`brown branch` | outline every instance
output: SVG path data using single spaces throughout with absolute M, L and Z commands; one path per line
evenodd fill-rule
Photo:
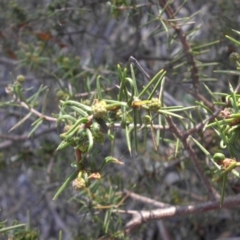
M 171 26 L 175 31 L 177 34 L 185 52 L 189 63 L 192 67 L 191 68 L 191 73 L 193 81 L 193 83 L 195 87 L 195 91 L 196 93 L 198 92 L 199 84 L 198 69 L 193 56 L 191 47 L 190 46 L 182 29 L 177 22 L 178 21 L 173 21 L 175 22 L 171 22 Z M 174 11 L 168 2 L 165 1 L 167 0 L 159 0 L 160 6 L 164 9 L 166 5 L 166 13 L 169 19 L 175 19 Z
M 189 131 L 184 132 L 183 137 L 186 138 L 194 133 L 199 131 L 202 130 L 207 123 L 217 117 L 222 110 L 222 108 L 221 108 L 217 110 L 210 116 L 203 121 L 198 124 L 193 128 L 188 130 Z
M 189 152 L 190 157 L 193 163 L 198 174 L 206 189 L 211 200 L 215 200 L 220 198 L 219 194 L 217 192 L 211 185 L 209 181 L 205 175 L 199 163 L 198 157 L 197 156 L 195 152 L 187 141 L 186 137 L 180 132 L 172 120 L 172 118 L 168 116 L 166 118 L 170 127 L 170 128 L 175 135 L 180 139 L 183 144 L 185 149 Z
M 132 215 L 134 217 L 126 224 L 125 228 L 125 231 L 128 235 L 134 228 L 139 227 L 144 223 L 155 220 L 165 219 L 182 216 L 193 214 L 201 213 L 218 209 L 221 209 L 220 206 L 220 202 L 218 201 L 210 201 L 208 202 L 198 204 L 183 206 L 171 206 L 166 208 L 158 209 L 147 211 L 141 211 L 129 210 L 125 211 L 121 210 L 115 210 L 119 212 L 119 213 L 128 214 Z M 232 208 L 237 206 L 240 205 L 240 194 L 226 198 L 225 199 L 225 200 L 222 208 Z
M 204 103 L 204 105 L 210 109 L 210 110 L 215 111 L 215 107 L 214 107 L 213 103 L 209 102 L 203 95 L 197 92 L 198 93 L 196 93 L 192 91 L 188 92 L 197 100 Z
M 193 55 L 191 46 L 190 45 L 187 40 L 186 36 L 183 31 L 178 22 L 179 21 L 171 21 L 170 25 L 175 31 L 182 45 L 184 51 L 188 60 L 188 62 L 191 66 L 191 75 L 195 89 L 195 91 L 189 91 L 189 92 L 193 97 L 199 101 L 202 101 L 207 107 L 213 111 L 215 111 L 215 109 L 212 103 L 207 100 L 203 95 L 199 94 L 199 83 L 198 68 Z M 165 8 L 166 13 L 169 19 L 175 19 L 175 14 L 171 5 L 170 3 L 165 0 L 159 0 L 160 5 L 163 9 Z

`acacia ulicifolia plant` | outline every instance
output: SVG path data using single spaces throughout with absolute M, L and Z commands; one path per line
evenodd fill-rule
M 173 111 L 184 111 L 192 108 L 184 108 L 179 106 L 175 107 L 167 107 L 162 104 L 165 75 L 165 70 L 159 71 L 149 82 L 145 87 L 137 82 L 132 64 L 130 64 L 131 77 L 127 75 L 127 68 L 123 68 L 117 64 L 117 70 L 120 84 L 117 87 L 119 91 L 115 99 L 109 99 L 108 95 L 103 96 L 101 80 L 100 75 L 96 80 L 96 96 L 91 103 L 79 100 L 68 99 L 60 101 L 60 110 L 56 122 L 64 124 L 64 131 L 60 136 L 62 140 L 57 149 L 57 151 L 70 146 L 75 149 L 76 160 L 74 164 L 76 170 L 67 180 L 55 195 L 55 200 L 59 195 L 72 180 L 74 188 L 79 190 L 88 187 L 90 183 L 90 179 L 97 179 L 101 178 L 101 171 L 106 164 L 112 162 L 121 164 L 123 163 L 112 156 L 107 156 L 99 165 L 99 160 L 94 153 L 99 149 L 99 144 L 104 144 L 106 138 L 109 138 L 113 143 L 114 139 L 114 129 L 121 127 L 124 131 L 128 148 L 130 155 L 132 152 L 132 146 L 137 152 L 138 146 L 138 137 L 139 131 L 147 128 L 151 130 L 154 145 L 157 150 L 159 143 L 155 136 L 155 131 L 159 131 L 161 117 L 170 116 L 176 117 L 181 119 L 184 118 Z M 153 126 L 157 122 L 159 128 L 155 130 Z M 160 93 L 156 97 L 156 91 Z M 91 165 L 89 159 L 91 157 Z

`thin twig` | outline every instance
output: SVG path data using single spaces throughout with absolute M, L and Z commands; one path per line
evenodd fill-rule
M 16 142 L 27 140 L 29 134 L 15 135 L 10 135 L 12 136 L 1 134 L 0 133 L 0 138 L 5 139 L 9 139 L 5 141 L 0 143 L 0 149 L 4 149 L 10 146 Z M 54 131 L 58 128 L 55 126 L 42 130 L 40 131 L 42 132 L 36 133 L 30 138 L 34 139 L 41 136 L 42 135 L 48 133 L 52 131 Z
M 126 196 L 133 198 L 135 200 L 146 203 L 147 204 L 157 207 L 162 208 L 170 207 L 171 205 L 166 203 L 160 202 L 140 195 L 127 190 L 124 190 L 124 193 L 128 195 Z
M 184 135 L 180 132 L 174 123 L 171 117 L 166 117 L 166 118 L 170 127 L 170 128 L 175 135 L 180 139 L 183 144 L 185 149 L 189 152 L 190 157 L 195 167 L 198 174 L 204 185 L 207 190 L 209 196 L 211 200 L 215 200 L 219 198 L 219 194 L 217 192 L 211 185 L 209 181 L 205 175 L 199 163 L 198 157 L 197 156 L 195 152 L 187 141 L 187 140 Z
M 195 92 L 198 93 L 199 84 L 198 69 L 193 56 L 191 47 L 190 46 L 182 29 L 178 24 L 177 21 L 172 21 L 171 24 L 171 26 L 176 32 L 182 45 L 187 57 L 189 63 L 192 67 L 191 68 L 191 73 L 193 81 L 193 83 L 195 87 Z M 166 8 L 166 13 L 169 19 L 175 19 L 175 17 L 173 9 L 169 3 L 164 0 L 159 0 L 160 6 L 163 8 L 165 8 L 166 4 L 168 4 Z
M 96 91 L 92 91 L 90 92 L 78 93 L 73 96 L 76 97 L 89 97 L 87 96 L 92 95 L 96 94 Z M 107 88 L 101 91 L 104 92 L 108 92 L 112 91 L 118 87 L 115 85 L 114 86 Z
M 164 127 L 160 125 L 156 124 L 153 124 L 152 127 L 149 123 L 149 125 L 145 125 L 144 128 L 146 128 L 150 129 L 151 127 L 156 130 L 166 130 L 166 131 L 170 129 L 168 126 L 164 126 Z M 122 128 L 121 123 L 115 123 L 113 124 L 107 124 L 109 128 Z M 138 124 L 134 125 L 135 124 L 129 124 L 129 126 L 128 124 L 129 128 L 134 128 L 132 127 L 141 128 L 144 126 L 142 124 Z
M 39 112 L 33 108 L 29 107 L 25 102 L 20 102 L 21 106 L 22 106 L 27 109 L 35 115 L 45 120 L 55 122 L 57 121 L 57 119 L 43 114 Z
M 150 80 L 151 77 L 149 75 L 143 68 L 137 60 L 132 56 L 131 55 L 129 59 L 130 63 L 131 63 L 135 65 L 147 79 Z
M 221 107 L 220 109 L 218 109 L 210 116 L 203 121 L 198 124 L 193 128 L 188 130 L 189 131 L 184 132 L 183 137 L 186 138 L 194 133 L 199 131 L 202 130 L 207 123 L 212 120 L 218 116 L 222 109 Z

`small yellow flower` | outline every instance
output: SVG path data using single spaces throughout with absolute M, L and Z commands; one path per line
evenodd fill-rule
M 106 102 L 104 101 L 99 101 L 96 99 L 93 104 L 92 106 L 93 116 L 95 118 L 104 118 L 106 115 L 107 111 L 106 106 Z
M 154 111 L 158 111 L 161 107 L 161 101 L 157 98 L 153 98 L 153 100 L 152 98 L 148 104 L 147 102 L 147 106 L 149 107 L 149 110 Z
M 76 178 L 72 183 L 73 188 L 76 190 L 80 190 L 86 186 L 86 183 L 84 179 L 82 178 Z

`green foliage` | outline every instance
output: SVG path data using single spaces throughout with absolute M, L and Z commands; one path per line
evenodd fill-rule
M 69 201 L 77 205 L 86 229 L 75 231 L 76 239 L 126 239 L 127 232 L 125 214 L 135 214 L 123 210 L 128 208 L 126 189 L 130 189 L 151 199 L 152 193 L 160 201 L 165 200 L 172 204 L 188 204 L 192 201 L 176 187 L 165 191 L 152 186 L 157 183 L 164 188 L 166 166 L 175 166 L 180 177 L 186 182 L 193 182 L 187 178 L 188 173 L 194 179 L 201 180 L 193 186 L 197 185 L 202 198 L 218 201 L 220 207 L 224 207 L 225 193 L 228 189 L 228 180 L 240 176 L 237 171 L 240 145 L 240 102 L 239 85 L 228 82 L 228 89 L 216 90 L 216 77 L 208 72 L 213 72 L 222 76 L 240 75 L 240 55 L 235 51 L 229 53 L 228 62 L 231 69 L 219 67 L 220 61 L 214 58 L 209 59 L 208 51 L 214 51 L 223 41 L 220 36 L 224 31 L 226 41 L 239 46 L 239 31 L 226 28 L 214 39 L 208 39 L 204 42 L 196 37 L 200 30 L 198 26 L 187 28 L 188 24 L 200 13 L 176 17 L 187 2 L 183 2 L 178 8 L 174 9 L 171 2 L 157 1 L 146 3 L 139 1 L 110 1 L 106 3 L 99 3 L 99 8 L 91 12 L 90 3 L 69 1 L 52 1 L 48 4 L 35 3 L 35 14 L 31 13 L 32 5 L 24 6 L 24 2 L 10 1 L 5 7 L 7 15 L 3 22 L 0 36 L 3 40 L 3 50 L 19 71 L 23 69 L 34 74 L 36 79 L 33 86 L 28 84 L 29 75 L 21 73 L 13 74 L 13 81 L 6 86 L 7 98 L 0 103 L 2 109 L 21 109 L 21 114 L 9 130 L 11 134 L 27 127 L 27 135 L 35 140 L 41 131 L 54 127 L 58 129 L 57 147 L 49 142 L 40 144 L 43 149 L 35 149 L 34 153 L 45 162 L 46 155 L 53 158 L 69 149 L 69 154 L 64 161 L 65 166 L 70 172 L 64 172 L 62 168 L 59 175 L 64 176 L 53 197 L 56 202 L 68 195 L 72 184 L 72 191 L 68 197 Z M 122 22 L 127 18 L 129 30 L 133 29 L 137 37 L 142 29 L 147 31 L 146 41 L 161 38 L 168 54 L 165 64 L 156 64 L 154 76 L 150 77 L 135 58 L 131 56 L 126 65 L 118 63 L 130 55 L 120 55 L 126 49 L 131 49 L 131 34 L 124 36 L 112 35 L 116 41 L 113 46 L 107 35 L 103 37 L 113 52 L 98 64 L 97 48 L 84 53 L 84 47 L 95 43 L 83 34 L 91 35 L 89 31 L 100 18 L 97 14 L 107 15 L 103 22 L 112 20 Z M 14 239 L 39 239 L 38 231 L 26 229 L 13 232 Z M 8 40 L 6 26 L 10 21 L 12 34 L 16 31 L 17 44 Z M 116 151 L 119 147 L 119 132 L 123 137 L 121 144 L 126 150 L 116 157 Z M 151 61 L 140 52 L 145 43 L 139 47 L 139 57 L 150 65 Z M 73 35 L 79 32 L 84 35 L 79 44 Z M 81 32 L 77 27 L 86 24 L 89 18 L 91 23 Z M 208 143 L 206 135 L 209 130 L 212 142 Z M 220 189 L 220 200 L 213 194 Z M 131 160 L 121 160 L 126 154 Z M 2 224 L 0 229 L 10 230 Z M 112 62 L 114 55 L 120 56 Z M 226 19 L 228 10 L 223 12 Z M 176 101 L 180 96 L 182 103 Z M 63 238 L 60 231 L 59 239 Z

